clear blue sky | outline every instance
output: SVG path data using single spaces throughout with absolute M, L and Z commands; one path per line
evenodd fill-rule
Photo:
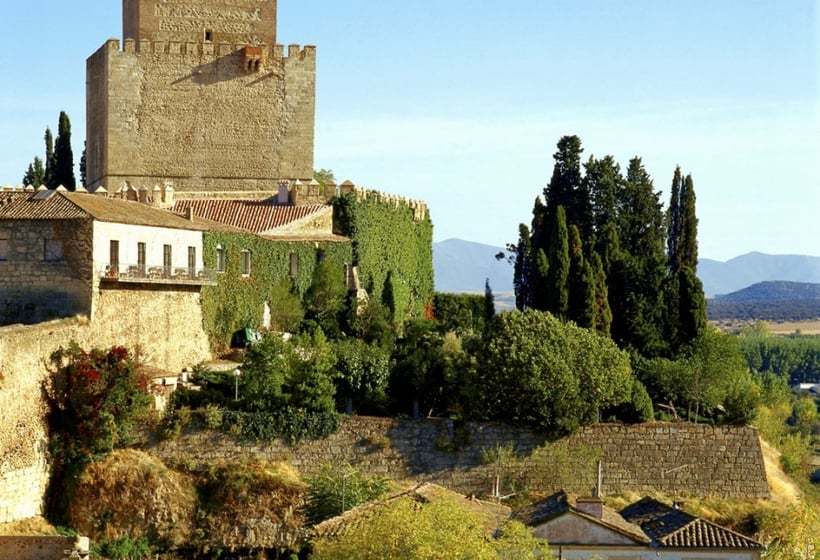
M 676 163 L 694 175 L 699 197 L 702 256 L 724 259 L 749 251 L 820 254 L 820 141 L 818 83 L 819 3 L 812 0 L 518 0 L 280 0 L 279 42 L 319 45 L 317 166 L 332 168 L 340 179 L 429 200 L 439 240 L 456 237 L 498 245 L 514 239 L 519 221 L 528 220 L 533 199 L 549 178 L 555 142 L 565 133 L 580 134 L 589 153 L 615 155 L 624 165 L 632 155 L 642 155 L 658 186 L 667 191 Z M 3 4 L 5 27 L 0 35 L 0 183 L 18 183 L 28 162 L 41 151 L 41 133 L 62 108 L 70 112 L 75 128 L 75 152 L 80 152 L 84 130 L 85 59 L 107 38 L 121 35 L 119 0 L 30 0 Z

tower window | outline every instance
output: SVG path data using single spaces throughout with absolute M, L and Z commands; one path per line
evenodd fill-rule
M 242 275 L 248 278 L 251 274 L 251 253 L 247 250 L 242 250 Z
M 204 38 L 205 42 L 212 42 L 213 40 L 213 32 L 210 30 L 205 30 L 204 34 Z
M 221 273 L 226 271 L 226 249 L 220 245 L 216 249 L 216 270 Z

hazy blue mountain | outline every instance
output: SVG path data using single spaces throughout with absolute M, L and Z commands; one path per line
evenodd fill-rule
M 513 291 L 513 269 L 510 264 L 496 260 L 495 255 L 504 250 L 502 247 L 497 247 L 456 239 L 451 239 L 434 244 L 433 250 L 436 290 L 443 292 L 484 292 L 485 281 L 488 277 L 493 291 L 499 293 Z
M 761 282 L 774 281 L 783 281 L 807 283 L 820 283 L 820 257 L 793 255 L 769 255 L 755 252 L 740 256 L 725 262 L 704 259 L 700 260 L 698 273 L 703 282 L 708 297 L 713 297 L 734 292 Z
M 820 299 L 820 284 L 779 281 L 768 281 L 758 283 L 738 291 L 726 295 L 718 296 L 716 300 L 722 302 L 781 301 L 814 300 Z

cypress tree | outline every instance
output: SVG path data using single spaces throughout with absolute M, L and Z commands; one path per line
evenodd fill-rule
M 44 184 L 45 172 L 43 162 L 39 157 L 35 157 L 32 163 L 28 167 L 23 179 L 23 185 L 28 186 L 32 186 L 37 188 Z
M 524 224 L 520 224 L 519 229 L 519 239 L 514 252 L 514 275 L 513 280 L 516 302 L 516 309 L 523 310 L 531 306 L 532 295 L 532 284 L 531 286 L 533 262 L 530 232 L 528 227 Z
M 557 206 L 554 217 L 548 257 L 549 269 L 547 275 L 546 289 L 547 303 L 546 310 L 558 317 L 565 319 L 567 315 L 569 301 L 568 282 L 570 265 L 569 260 L 569 244 L 566 214 L 563 206 Z
M 58 186 L 54 180 L 55 167 L 54 154 L 54 144 L 51 130 L 47 127 L 45 131 L 44 139 L 46 152 L 45 155 L 45 178 L 44 183 L 49 189 L 53 189 Z
M 59 118 L 58 134 L 54 148 L 54 181 L 56 186 L 62 185 L 72 192 L 76 187 L 76 181 L 74 173 L 74 162 L 73 153 L 71 145 L 71 125 L 69 117 L 65 112 L 61 112 Z
M 496 313 L 495 306 L 495 300 L 493 292 L 490 285 L 489 278 L 485 280 L 484 309 L 484 313 L 485 325 L 489 326 Z
M 87 142 L 84 142 L 83 150 L 79 166 L 81 183 L 83 187 L 87 186 Z
M 538 249 L 532 273 L 534 278 L 531 283 L 532 289 L 530 307 L 542 311 L 547 310 L 550 304 L 549 287 L 548 283 L 549 265 L 549 261 L 544 249 Z
M 611 335 L 612 313 L 609 301 L 608 279 L 600 256 L 594 251 L 591 256 L 591 264 L 594 277 L 595 297 L 595 329 L 602 334 L 608 337 Z
M 599 160 L 591 157 L 585 165 L 586 172 L 584 182 L 591 201 L 592 219 L 598 242 L 600 243 L 604 231 L 607 226 L 616 222 L 618 214 L 618 203 L 624 181 L 620 168 L 613 156 L 607 156 Z
M 588 195 L 582 184 L 581 167 L 581 156 L 583 151 L 581 141 L 577 136 L 565 136 L 557 143 L 558 150 L 554 155 L 555 163 L 552 178 L 544 192 L 544 196 L 546 203 L 546 214 L 549 222 L 554 221 L 558 206 L 564 207 L 567 225 L 578 225 L 584 232 L 591 226 L 591 208 Z
M 687 175 L 682 188 L 680 197 L 681 215 L 679 258 L 681 267 L 686 267 L 691 268 L 696 274 L 698 262 L 698 220 L 696 214 L 696 198 L 692 176 Z
M 595 325 L 595 281 L 593 272 L 591 267 L 584 257 L 584 250 L 578 226 L 572 225 L 569 229 L 570 272 L 568 285 L 569 293 L 569 300 L 568 319 L 573 321 L 579 326 L 592 329 Z
M 679 307 L 679 349 L 696 339 L 704 332 L 707 324 L 707 308 L 702 283 L 694 271 L 690 267 L 685 267 L 678 273 Z
M 667 251 L 670 271 L 675 273 L 680 269 L 681 265 L 679 248 L 681 233 L 681 213 L 680 200 L 683 183 L 681 168 L 678 166 L 675 171 L 672 182 L 670 203 L 667 213 Z

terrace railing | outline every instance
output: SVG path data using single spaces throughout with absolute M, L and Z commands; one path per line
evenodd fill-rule
M 156 266 L 137 264 L 121 264 L 108 264 L 99 271 L 99 277 L 102 282 L 145 284 L 208 285 L 216 285 L 217 275 L 215 270 L 203 267 L 176 267 Z

